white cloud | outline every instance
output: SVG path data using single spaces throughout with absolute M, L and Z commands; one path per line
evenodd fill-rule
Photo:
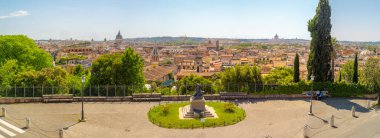
M 21 11 L 16 11 L 4 16 L 0 16 L 0 19 L 5 19 L 14 17 L 25 16 L 30 15 L 27 11 L 19 10 Z

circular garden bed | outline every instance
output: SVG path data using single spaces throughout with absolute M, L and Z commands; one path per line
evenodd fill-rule
M 197 128 L 214 127 L 231 125 L 235 124 L 239 122 L 245 118 L 245 111 L 234 104 L 229 102 L 206 102 L 206 105 L 213 107 L 218 117 L 219 118 L 205 118 L 205 121 L 202 123 L 200 118 L 194 119 L 179 119 L 179 108 L 184 106 L 189 105 L 189 102 L 184 102 L 180 103 L 170 103 L 152 107 L 148 113 L 148 117 L 151 122 L 156 125 L 161 127 L 168 128 L 190 129 Z

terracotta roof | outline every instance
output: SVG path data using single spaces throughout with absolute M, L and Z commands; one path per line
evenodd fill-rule
M 225 54 L 221 55 L 221 57 L 233 57 L 233 55 L 231 54 Z
M 185 55 L 174 55 L 174 57 L 188 57 Z
M 244 61 L 242 60 L 246 61 L 249 59 L 247 58 L 240 58 L 240 60 L 241 60 Z
M 165 67 L 161 66 L 157 66 L 153 68 L 151 68 L 148 70 L 144 71 L 144 76 L 146 80 L 155 81 L 164 81 L 162 80 L 161 80 L 164 76 L 170 74 L 168 73 L 174 72 L 172 71 L 176 68 L 174 66 L 172 67 Z
M 197 72 L 194 70 L 183 70 L 176 75 L 178 76 L 190 76 L 192 74 L 199 76 L 206 77 L 210 77 L 216 73 L 214 72 Z
M 273 66 L 276 67 L 283 67 L 287 66 L 287 62 L 285 61 L 273 61 Z

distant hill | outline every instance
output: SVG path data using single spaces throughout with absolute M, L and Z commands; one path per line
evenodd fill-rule
M 340 45 L 341 44 L 345 46 L 380 46 L 380 42 L 362 42 L 348 41 L 340 41 Z
M 159 43 L 166 42 L 183 42 L 185 39 L 185 37 L 175 37 L 165 36 L 163 37 L 148 37 L 134 38 L 130 38 L 124 39 L 128 42 L 155 42 Z M 186 37 L 186 40 L 192 42 L 203 42 L 207 40 L 206 38 L 196 37 Z
M 205 42 L 210 39 L 213 40 L 218 40 L 226 42 L 231 41 L 237 42 L 240 43 L 264 43 L 277 44 L 275 43 L 282 44 L 295 44 L 308 45 L 310 42 L 310 40 L 300 39 L 280 39 L 276 40 L 270 39 L 240 39 L 220 38 L 212 38 L 192 37 L 186 37 L 186 42 L 189 44 L 190 43 L 198 43 Z M 126 41 L 131 42 L 150 42 L 155 43 L 153 42 L 162 43 L 166 42 L 169 43 L 180 43 L 184 42 L 185 38 L 185 37 L 175 37 L 166 36 L 162 37 L 149 37 L 133 38 L 129 38 L 125 39 Z M 380 46 L 380 42 L 366 42 L 346 41 L 340 41 L 341 44 L 345 46 Z

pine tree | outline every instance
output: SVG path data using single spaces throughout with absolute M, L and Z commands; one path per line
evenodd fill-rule
M 299 74 L 300 76 L 299 69 L 299 57 L 298 53 L 297 53 L 294 60 L 294 76 L 293 74 L 294 78 L 293 79 L 295 83 L 298 83 L 300 80 Z
M 330 63 L 331 57 L 332 45 L 331 38 L 332 40 L 331 34 L 331 30 L 332 26 L 330 16 L 331 18 L 331 8 L 329 4 L 329 0 L 320 0 L 316 11 L 316 15 L 308 23 L 308 29 L 311 34 L 312 39 L 310 46 L 310 52 L 307 66 L 308 68 L 308 80 L 313 73 L 315 77 L 314 81 L 320 82 L 331 81 L 333 80 L 330 69 L 331 69 L 331 61 Z
M 358 55 L 356 52 L 355 57 L 354 66 L 353 79 L 353 83 L 358 83 Z

